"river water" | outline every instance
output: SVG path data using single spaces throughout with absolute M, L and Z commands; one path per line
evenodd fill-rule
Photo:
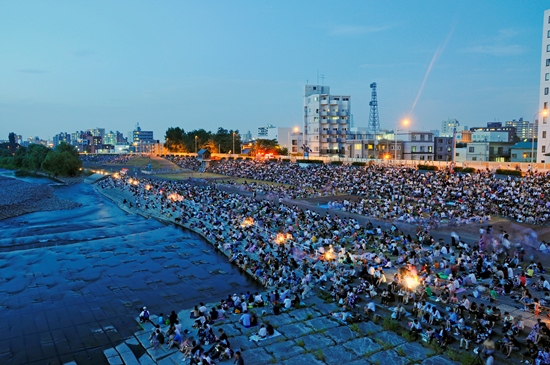
M 258 285 L 229 264 L 226 257 L 215 252 L 210 244 L 193 232 L 136 215 L 128 215 L 85 183 L 76 185 L 56 187 L 56 194 L 61 198 L 79 202 L 83 206 L 72 210 L 34 213 L 0 221 L 0 322 L 3 329 L 0 333 L 0 364 L 60 364 L 75 361 L 79 364 L 108 364 L 102 350 L 114 346 L 140 329 L 134 319 L 144 304 L 154 314 L 193 307 L 201 301 L 210 302 L 221 300 L 230 294 L 261 289 Z M 27 183 L 51 184 L 50 180 L 26 178 Z

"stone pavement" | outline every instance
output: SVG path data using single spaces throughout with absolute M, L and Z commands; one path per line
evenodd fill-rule
M 443 355 L 438 355 L 432 348 L 423 346 L 421 342 L 411 342 L 393 332 L 384 330 L 382 326 L 369 321 L 348 325 L 330 316 L 330 312 L 339 308 L 333 303 L 326 303 L 316 295 L 308 300 L 308 305 L 298 309 L 292 309 L 279 315 L 273 315 L 270 306 L 256 310 L 260 323 L 271 324 L 280 335 L 256 342 L 249 340 L 250 336 L 256 333 L 260 326 L 246 329 L 239 322 L 240 315 L 230 315 L 225 319 L 217 322 L 213 325 L 215 334 L 221 326 L 228 335 L 232 350 L 241 350 L 246 364 L 256 365 L 271 364 L 298 365 L 306 364 L 333 365 L 345 363 L 350 365 L 367 364 L 458 364 Z M 153 327 L 151 324 L 144 324 L 142 329 L 124 343 L 134 345 L 138 342 L 147 352 L 138 359 L 128 354 L 128 347 L 124 344 L 104 352 L 110 364 L 116 365 L 129 364 L 158 364 L 163 365 L 188 364 L 189 360 L 182 361 L 183 355 L 174 349 L 168 350 L 162 346 L 157 349 L 152 349 L 148 339 Z M 192 321 L 189 317 L 190 309 L 177 313 L 183 324 L 183 328 L 192 330 Z M 219 363 L 231 364 L 234 360 L 228 360 Z M 261 310 L 265 310 L 266 314 L 262 314 Z

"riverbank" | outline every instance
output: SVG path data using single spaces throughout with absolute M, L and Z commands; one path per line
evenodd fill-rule
M 55 195 L 53 187 L 43 184 L 38 184 L 28 183 L 17 179 L 0 176 L 0 220 L 18 216 L 29 213 L 47 211 L 72 209 L 81 205 L 71 201 L 60 199 Z

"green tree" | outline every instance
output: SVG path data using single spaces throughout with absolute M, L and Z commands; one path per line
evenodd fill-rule
M 77 154 L 75 157 L 74 153 L 67 149 L 57 150 L 51 150 L 46 157 L 42 165 L 44 171 L 55 176 L 77 176 L 80 172 L 80 168 L 82 167 L 82 163 Z
M 23 167 L 27 169 L 35 172 L 41 169 L 42 164 L 50 150 L 48 147 L 42 145 L 36 144 L 31 144 L 28 148 L 23 161 Z
M 20 147 L 15 153 L 14 158 L 13 156 L 14 162 L 15 163 L 13 163 L 16 168 L 22 168 L 24 164 L 25 156 L 26 158 L 27 148 L 23 147 Z
M 185 144 L 186 135 L 184 130 L 179 127 L 171 128 L 166 131 L 165 138 L 166 142 L 165 143 L 166 148 L 171 152 L 188 152 L 189 150 Z

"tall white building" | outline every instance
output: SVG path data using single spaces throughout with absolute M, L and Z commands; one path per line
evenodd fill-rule
M 304 111 L 305 143 L 309 146 L 312 156 L 332 155 L 345 154 L 345 146 L 346 136 L 350 128 L 350 115 L 351 105 L 350 96 L 342 96 L 330 95 L 330 86 L 312 85 L 306 85 L 304 96 Z
M 545 156 L 545 154 L 550 152 L 550 126 L 548 123 L 548 115 L 544 116 L 544 110 L 548 110 L 550 102 L 550 8 L 544 12 L 542 43 L 541 67 L 540 82 L 539 112 L 535 118 L 539 121 L 538 125 L 537 162 L 541 162 L 550 161 L 550 156 Z M 537 123 L 535 119 L 533 123 Z

